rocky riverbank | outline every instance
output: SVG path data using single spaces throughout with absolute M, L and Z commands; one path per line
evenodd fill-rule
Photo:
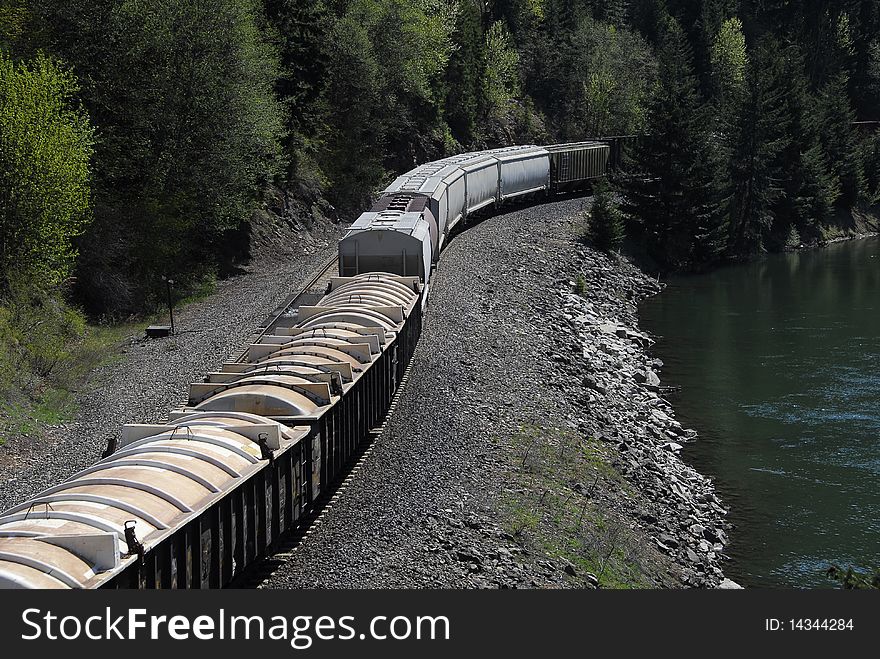
M 648 354 L 652 340 L 638 329 L 636 304 L 642 297 L 658 293 L 660 286 L 626 261 L 594 251 L 580 242 L 588 200 L 570 200 L 508 212 L 473 226 L 450 242 L 433 280 L 429 309 L 409 380 L 387 431 L 378 439 L 371 456 L 310 537 L 267 582 L 268 587 L 665 587 L 726 585 L 721 567 L 726 536 L 725 511 L 710 483 L 679 458 L 680 447 L 695 436 L 676 421 L 657 374 L 661 365 Z
M 661 292 L 661 286 L 620 257 L 601 254 L 585 247 L 578 247 L 578 282 L 562 282 L 558 290 L 562 320 L 557 326 L 560 342 L 568 343 L 568 356 L 554 356 L 566 378 L 562 378 L 567 395 L 580 398 L 585 415 L 579 430 L 612 448 L 611 466 L 640 493 L 643 509 L 635 514 L 642 533 L 680 567 L 682 583 L 693 585 L 716 585 L 723 580 L 722 563 L 724 547 L 728 541 L 724 519 L 726 512 L 710 482 L 678 457 L 684 443 L 695 440 L 697 434 L 678 423 L 671 405 L 663 397 L 663 389 L 658 373 L 663 363 L 649 355 L 652 338 L 638 330 L 637 305 L 640 299 Z

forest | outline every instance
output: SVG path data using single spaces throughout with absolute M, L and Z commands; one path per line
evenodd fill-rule
M 869 213 L 880 193 L 880 141 L 873 122 L 880 120 L 880 0 L 431 0 L 0 0 L 0 389 L 22 388 L 55 372 L 91 324 L 108 323 L 150 311 L 164 300 L 164 278 L 173 277 L 181 295 L 200 289 L 235 255 L 236 240 L 271 190 L 317 195 L 331 203 L 340 221 L 352 220 L 391 177 L 422 162 L 462 151 L 519 143 L 545 143 L 614 135 L 642 135 L 604 203 L 619 204 L 628 246 L 663 272 L 702 270 L 724 261 L 824 240 L 852 224 L 854 213 Z

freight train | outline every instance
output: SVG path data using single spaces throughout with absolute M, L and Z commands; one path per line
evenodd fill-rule
M 620 165 L 623 138 L 542 147 L 522 146 L 463 154 L 423 165 L 399 177 L 381 194 L 376 204 L 353 223 L 339 243 L 338 275 L 330 278 L 325 295 L 312 305 L 299 305 L 294 315 L 284 316 L 237 360 L 191 385 L 186 406 L 172 412 L 166 425 L 126 425 L 99 462 L 0 515 L 0 588 L 220 588 L 230 583 L 317 506 L 322 496 L 337 483 L 360 445 L 385 417 L 414 351 L 419 336 L 433 268 L 452 232 L 484 209 L 498 207 L 513 200 L 544 198 L 579 188 Z

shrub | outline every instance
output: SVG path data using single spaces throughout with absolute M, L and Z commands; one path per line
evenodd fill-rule
M 622 215 L 618 209 L 609 186 L 603 181 L 596 185 L 590 219 L 588 227 L 588 238 L 596 248 L 606 252 L 619 248 L 624 238 L 624 227 Z

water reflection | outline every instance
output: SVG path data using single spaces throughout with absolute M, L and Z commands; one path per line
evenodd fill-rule
M 642 304 L 642 327 L 661 337 L 654 350 L 664 362 L 664 383 L 682 386 L 673 399 L 680 419 L 700 431 L 701 439 L 687 447 L 686 458 L 716 480 L 737 527 L 732 536 L 730 576 L 751 585 L 829 586 L 822 573 L 829 561 L 880 564 L 880 348 L 877 329 L 880 324 L 880 239 L 867 239 L 794 254 L 770 256 L 758 262 L 723 268 L 707 275 L 673 279 L 663 294 Z

